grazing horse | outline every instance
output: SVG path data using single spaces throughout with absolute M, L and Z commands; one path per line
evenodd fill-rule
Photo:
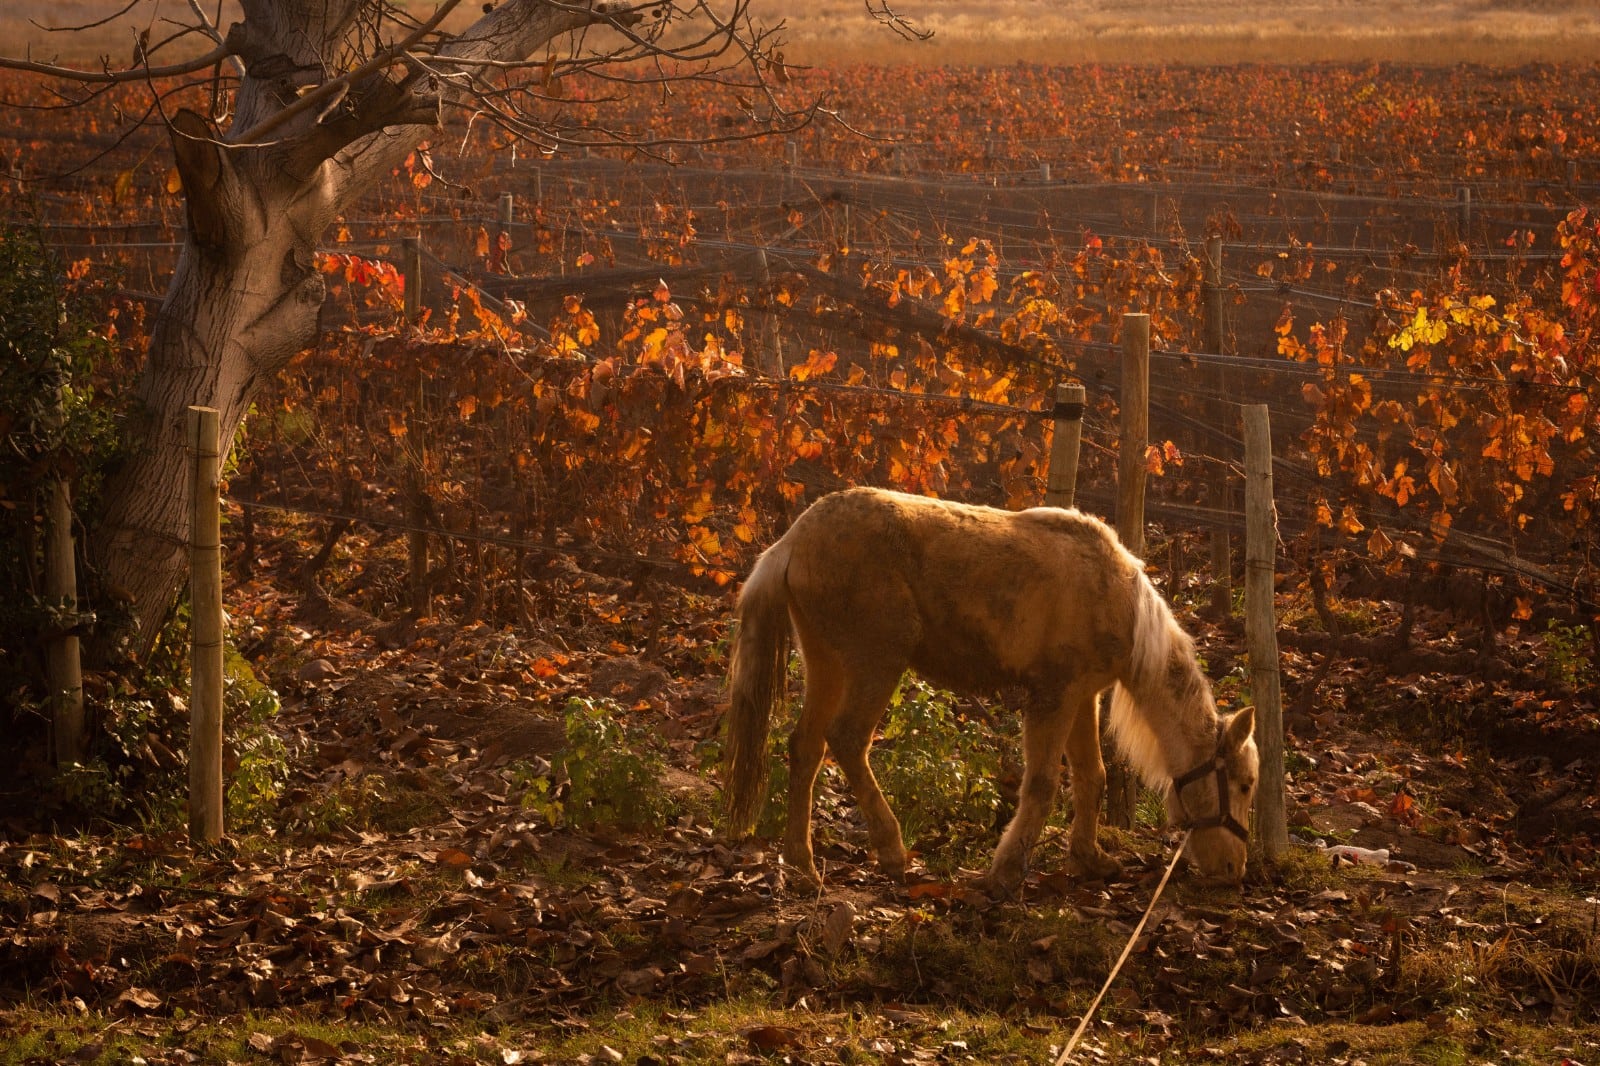
M 1252 708 L 1221 717 L 1188 638 L 1134 557 L 1103 522 L 1073 510 L 1046 507 L 1014 512 L 858 487 L 820 498 L 759 558 L 739 597 L 732 658 L 725 769 L 729 829 L 736 836 L 751 832 L 765 795 L 769 717 L 783 693 L 792 628 L 806 672 L 803 708 L 790 737 L 788 817 L 782 855 L 802 879 L 820 885 L 811 843 L 812 794 L 826 745 L 843 770 L 861 810 L 880 866 L 890 876 L 903 877 L 908 857 L 898 824 L 867 762 L 874 733 L 906 668 L 943 687 L 972 693 L 1020 685 L 1028 694 L 1023 721 L 1025 766 L 1018 807 L 996 850 L 983 887 L 1007 896 L 1023 881 L 1026 860 L 1054 803 L 1065 751 L 1075 800 L 1068 869 L 1092 880 L 1112 876 L 1121 868 L 1096 841 L 1105 777 L 1099 738 L 1097 695 L 1112 685 L 1110 733 L 1136 772 L 1153 788 L 1164 790 L 1175 823 L 1192 829 L 1187 853 L 1205 878 L 1239 883 L 1245 870 L 1248 819 L 1258 772 Z

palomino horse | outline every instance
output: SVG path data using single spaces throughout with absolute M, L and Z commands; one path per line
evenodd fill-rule
M 1176 823 L 1190 827 L 1189 856 L 1205 878 L 1240 882 L 1246 859 L 1247 822 L 1259 768 L 1252 709 L 1220 717 L 1192 646 L 1136 559 L 1103 522 L 1073 510 L 1042 508 L 1013 512 L 859 487 L 819 499 L 760 558 L 739 596 L 726 747 L 726 785 L 730 830 L 737 836 L 751 831 L 765 794 L 769 719 L 784 689 L 791 625 L 806 670 L 803 709 L 790 738 L 788 818 L 782 854 L 800 877 L 818 885 L 810 826 L 815 779 L 827 745 L 842 768 L 864 816 L 878 863 L 890 876 L 902 876 L 908 859 L 899 826 L 868 765 L 869 744 L 904 671 L 909 667 L 936 684 L 972 693 L 1020 685 L 1030 694 L 1023 720 L 1025 767 L 1018 808 L 999 844 L 983 885 L 1003 895 L 1014 891 L 1024 876 L 1026 858 L 1053 806 L 1065 750 L 1075 799 L 1068 868 L 1087 878 L 1108 878 L 1120 868 L 1096 841 L 1105 776 L 1099 741 L 1097 695 L 1112 685 L 1110 731 L 1133 768 L 1152 787 L 1164 790 Z

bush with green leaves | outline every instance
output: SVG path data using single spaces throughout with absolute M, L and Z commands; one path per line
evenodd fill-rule
M 905 838 L 924 851 L 925 860 L 936 866 L 963 864 L 994 845 L 994 829 L 1003 802 L 997 785 L 1003 752 L 1016 746 L 1015 738 L 1002 736 L 981 717 L 960 712 L 957 697 L 908 675 L 891 702 L 880 744 L 874 748 L 874 771 L 900 821 Z
M 1544 662 L 1547 675 L 1554 681 L 1578 687 L 1590 684 L 1595 677 L 1595 666 L 1592 653 L 1593 643 L 1589 629 L 1583 625 L 1565 626 L 1554 619 L 1548 623 L 1545 638 Z
M 7 446 L 0 450 L 0 704 L 7 708 L 1 721 L 10 740 L 0 770 L 15 781 L 35 777 L 44 757 L 51 709 L 43 659 L 51 637 L 66 631 L 91 632 L 94 622 L 85 605 L 96 604 L 90 573 L 81 578 L 78 603 L 52 602 L 45 590 L 45 502 L 57 481 L 68 484 L 77 515 L 93 514 L 103 475 L 117 451 L 115 423 L 101 378 L 110 346 L 84 324 L 85 316 L 67 297 L 58 268 L 29 219 L 29 205 L 0 200 L 6 222 L 0 223 L 0 436 Z M 105 782 L 92 770 L 63 785 L 64 791 L 83 790 L 88 797 Z
M 666 761 L 649 732 L 630 719 L 626 711 L 611 699 L 574 697 L 565 705 L 566 745 L 556 764 L 568 780 L 568 791 L 560 810 L 567 823 L 579 827 L 611 826 L 632 829 L 661 826 L 673 812 L 674 804 L 661 783 Z
M 224 694 L 225 736 L 227 742 L 226 811 L 228 829 L 246 828 L 270 822 L 278 811 L 278 802 L 289 780 L 289 752 L 272 725 L 281 707 L 276 693 L 257 679 L 249 664 L 230 647 L 227 651 Z

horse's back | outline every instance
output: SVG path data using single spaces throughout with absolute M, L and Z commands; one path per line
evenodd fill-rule
M 788 582 L 802 643 L 823 641 L 846 656 L 893 657 L 942 683 L 963 689 L 1020 684 L 1033 686 L 1077 671 L 1107 672 L 1125 650 L 1137 561 L 1122 550 L 1103 522 L 1077 512 L 1050 508 L 1014 512 L 860 487 L 824 496 L 800 517 L 783 540 L 790 545 Z

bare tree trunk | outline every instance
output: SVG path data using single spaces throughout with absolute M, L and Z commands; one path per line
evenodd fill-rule
M 324 292 L 321 278 L 311 269 L 310 247 L 303 247 L 304 267 L 290 267 L 293 255 L 275 256 L 256 265 L 253 256 L 237 268 L 196 247 L 192 241 L 184 250 L 161 313 L 138 389 L 136 411 L 127 428 L 127 457 L 110 480 L 92 549 L 102 584 L 131 600 L 134 619 L 133 652 L 141 658 L 150 648 L 187 573 L 189 491 L 183 419 L 190 405 L 216 407 L 225 448 L 231 441 L 262 381 L 315 339 L 316 314 Z M 282 237 L 256 245 L 267 255 Z
M 157 321 L 126 434 L 127 458 L 109 480 L 90 555 L 102 587 L 129 600 L 133 613 L 132 652 L 140 658 L 149 651 L 184 579 L 190 503 L 185 442 L 185 413 L 192 404 L 218 409 L 224 454 L 262 383 L 316 340 L 317 314 L 326 290 L 315 264 L 316 244 L 336 219 L 364 192 L 385 179 L 438 124 L 443 88 L 433 73 L 450 71 L 451 60 L 522 60 L 560 34 L 601 20 L 639 21 L 629 5 L 603 0 L 554 5 L 541 0 L 503 0 L 431 59 L 428 76 L 395 57 L 351 67 L 348 54 L 357 21 L 375 10 L 364 0 L 240 0 L 246 21 L 229 29 L 227 44 L 245 68 L 226 133 L 195 111 L 179 111 L 171 122 L 172 141 L 187 210 L 187 238 Z M 97 642 L 98 658 L 122 635 L 101 633 Z

